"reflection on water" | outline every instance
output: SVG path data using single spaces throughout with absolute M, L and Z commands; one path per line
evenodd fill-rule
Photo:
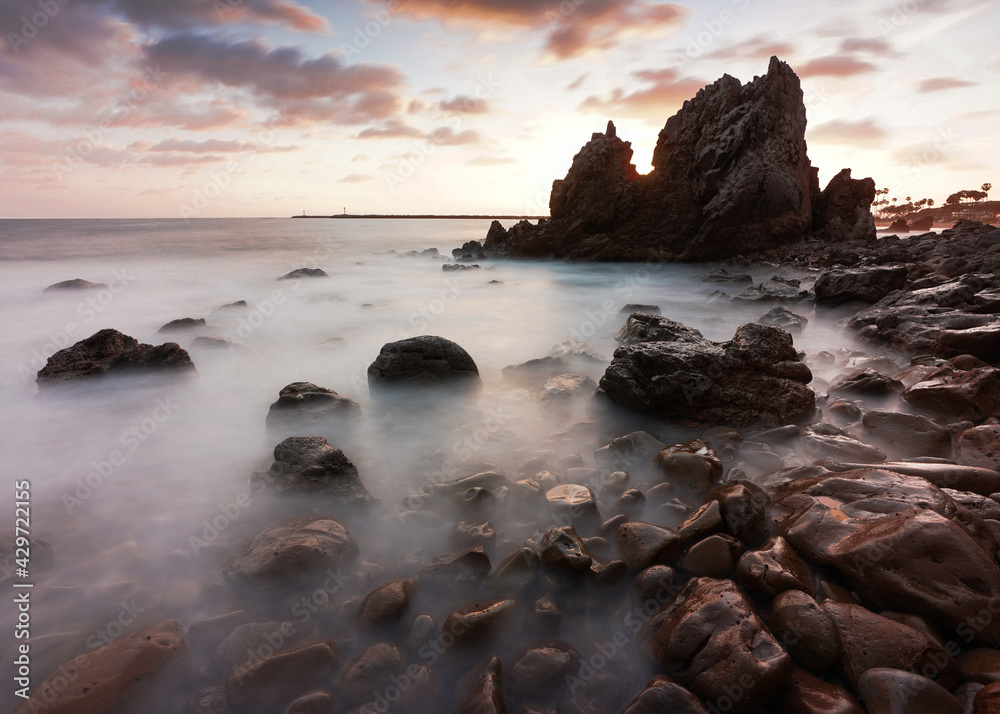
M 514 481 L 520 466 L 536 455 L 554 459 L 579 453 L 588 467 L 601 432 L 648 427 L 668 443 L 691 435 L 639 417 L 551 440 L 550 435 L 595 415 L 588 402 L 557 408 L 537 403 L 528 389 L 501 378 L 502 367 L 547 355 L 559 342 L 578 340 L 607 363 L 626 303 L 659 304 L 665 316 L 696 328 L 713 340 L 729 340 L 738 325 L 766 313 L 771 304 L 742 305 L 710 296 L 719 286 L 701 281 L 705 266 L 585 265 L 506 262 L 466 271 L 442 272 L 443 259 L 397 255 L 436 246 L 442 253 L 487 233 L 488 221 L 278 220 L 114 221 L 8 221 L 0 223 L 0 437 L 5 483 L 27 478 L 32 484 L 32 535 L 50 540 L 56 563 L 37 578 L 32 634 L 53 636 L 39 651 L 34 683 L 52 666 L 127 629 L 173 617 L 186 627 L 198 619 L 242 608 L 258 620 L 297 619 L 316 604 L 310 599 L 232 593 L 222 585 L 220 566 L 239 544 L 293 511 L 306 512 L 316 504 L 279 502 L 250 484 L 249 475 L 267 469 L 276 437 L 265 430 L 265 415 L 283 385 L 304 380 L 335 390 L 363 406 L 354 428 L 330 440 L 358 466 L 364 484 L 386 506 L 387 518 L 349 520 L 367 564 L 322 605 L 321 629 L 348 638 L 333 604 L 397 577 L 412 577 L 432 556 L 454 550 L 451 523 L 432 524 L 394 517 L 429 494 L 426 484 L 475 473 L 475 464 L 496 464 Z M 433 410 L 418 401 L 390 411 L 369 398 L 366 371 L 384 343 L 419 334 L 439 334 L 461 344 L 478 363 L 485 389 L 474 405 Z M 199 375 L 172 384 L 136 379 L 87 385 L 61 395 L 37 400 L 34 374 L 53 351 L 109 327 L 154 344 L 173 340 L 190 349 Z M 795 345 L 809 354 L 851 346 L 834 323 L 839 313 L 815 314 L 804 308 L 811 321 Z M 549 525 L 499 512 L 487 515 L 497 530 L 495 563 Z M 585 624 L 574 644 L 583 651 L 613 634 L 617 623 L 592 604 L 568 602 L 564 608 Z M 425 589 L 414 608 L 442 621 L 455 600 Z M 47 285 L 76 277 L 107 284 L 104 290 L 42 294 Z M 182 317 L 207 318 L 207 327 L 157 335 L 163 324 Z M 276 278 L 298 267 L 320 267 L 330 278 L 277 282 Z M 196 337 L 219 337 L 229 342 L 191 346 Z M 599 380 L 604 365 L 596 363 L 589 375 Z M 755 278 L 769 277 L 774 271 L 754 269 Z M 246 307 L 218 309 L 244 299 Z

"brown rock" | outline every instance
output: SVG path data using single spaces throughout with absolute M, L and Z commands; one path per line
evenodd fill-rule
M 30 714 L 41 704 L 47 714 L 98 714 L 111 711 L 141 711 L 158 699 L 162 701 L 166 695 L 162 685 L 187 661 L 188 651 L 179 624 L 173 620 L 166 620 L 153 627 L 128 635 L 73 659 L 35 687 L 28 701 L 15 710 L 15 714 Z
M 634 570 L 642 570 L 656 564 L 667 564 L 680 554 L 684 541 L 675 531 L 648 523 L 630 522 L 619 526 L 615 539 L 618 550 L 627 566 Z
M 569 523 L 583 530 L 593 530 L 601 522 L 595 495 L 589 488 L 575 484 L 563 484 L 551 489 L 546 493 L 546 500 L 550 509 L 559 522 Z
M 659 714 L 663 712 L 669 712 L 673 714 L 708 714 L 708 710 L 703 705 L 694 695 L 664 675 L 658 675 L 646 685 L 645 689 L 630 703 L 622 714 Z
M 458 701 L 452 710 L 451 714 L 507 714 L 507 709 L 503 694 L 501 661 L 494 657 L 485 661 L 464 678 L 458 688 L 461 693 Z
M 710 500 L 702 504 L 694 513 L 689 516 L 678 526 L 677 531 L 686 542 L 693 542 L 722 529 L 724 524 L 722 519 L 720 502 L 716 500 Z
M 421 571 L 421 578 L 454 583 L 468 584 L 480 582 L 486 578 L 492 567 L 489 557 L 481 547 L 477 547 L 462 552 L 438 556 L 433 559 L 432 563 L 424 567 Z
M 516 602 L 511 599 L 502 599 L 489 602 L 479 603 L 459 608 L 453 611 L 446 620 L 443 627 L 443 632 L 451 633 L 454 637 L 456 645 L 468 645 L 480 643 L 495 636 L 498 630 L 503 628 L 504 624 L 511 619 L 517 606 Z
M 894 290 L 903 289 L 907 278 L 907 270 L 905 266 L 872 266 L 858 269 L 842 269 L 823 272 L 817 280 L 814 288 L 817 303 L 828 305 L 835 305 L 853 301 L 859 301 L 871 303 L 877 302 Z M 849 179 L 850 172 L 846 174 Z
M 393 643 L 379 642 L 368 647 L 344 669 L 339 678 L 337 692 L 354 702 L 372 701 L 389 686 L 393 684 L 392 677 L 401 675 L 405 669 L 405 662 L 401 652 Z
M 699 439 L 687 443 L 671 445 L 659 453 L 659 459 L 664 478 L 676 488 L 680 494 L 698 497 L 707 492 L 722 475 L 724 465 L 713 450 L 703 441 Z
M 870 411 L 862 419 L 864 436 L 896 458 L 935 457 L 947 457 L 951 452 L 951 436 L 948 431 L 926 417 L 898 412 L 880 411 Z
M 1000 425 L 994 424 L 986 424 L 965 430 L 957 436 L 955 444 L 955 455 L 960 464 L 994 470 L 1000 469 Z
M 543 700 L 555 694 L 566 686 L 566 681 L 569 676 L 578 676 L 581 656 L 578 650 L 567 643 L 558 641 L 551 641 L 527 645 L 513 655 L 508 679 L 511 692 L 519 696 L 537 700 Z
M 324 684 L 340 663 L 334 644 L 322 642 L 297 649 L 277 654 L 252 662 L 232 672 L 226 679 L 226 692 L 229 703 L 233 708 L 247 708 L 254 706 L 278 708 L 287 703 L 297 695 Z
M 784 538 L 777 537 L 768 539 L 760 549 L 746 552 L 740 557 L 737 568 L 739 583 L 752 592 L 774 596 L 784 590 L 794 589 L 813 594 L 812 575 L 808 565 L 795 552 Z
M 337 703 L 335 697 L 329 692 L 322 690 L 315 690 L 304 695 L 296 699 L 288 705 L 282 714 L 336 714 L 337 710 Z
M 491 581 L 512 592 L 518 592 L 524 589 L 533 580 L 539 569 L 541 560 L 536 552 L 531 547 L 524 547 L 512 554 L 499 564 L 491 576 Z
M 592 560 L 581 538 L 570 525 L 551 529 L 544 534 L 541 543 L 541 561 L 547 567 L 558 572 L 569 573 L 575 573 L 584 572 L 590 569 Z
M 905 391 L 903 395 L 904 400 L 919 408 L 959 418 L 977 421 L 987 418 L 1000 412 L 1000 369 L 987 367 L 964 371 L 957 371 L 949 366 L 939 368 Z
M 908 626 L 873 613 L 859 605 L 829 602 L 824 602 L 821 606 L 831 618 L 836 626 L 841 647 L 840 659 L 848 682 L 856 687 L 863 672 L 873 668 L 892 668 L 916 672 L 938 681 L 949 690 L 959 683 L 959 668 L 953 658 L 939 645 L 924 634 Z
M 962 680 L 979 682 L 985 685 L 1000 681 L 1000 650 L 989 648 L 975 648 L 964 652 L 956 658 L 961 671 Z
M 773 600 L 770 621 L 772 632 L 798 665 L 804 668 L 822 670 L 831 666 L 839 660 L 841 650 L 838 631 L 832 618 L 810 595 L 798 590 L 787 590 L 778 594 Z
M 974 702 L 974 708 L 975 714 L 1000 714 L 1000 683 L 992 683 L 985 686 L 975 695 Z
M 866 368 L 852 373 L 836 380 L 830 385 L 828 391 L 831 395 L 851 397 L 881 397 L 901 393 L 904 388 L 901 382 L 870 368 Z
M 913 672 L 888 668 L 872 668 L 862 674 L 858 682 L 857 689 L 869 714 L 962 714 L 962 707 L 949 691 L 938 684 Z
M 731 571 L 743 546 L 731 536 L 724 534 L 716 534 L 707 537 L 691 546 L 683 555 L 678 563 L 678 567 L 696 576 L 719 578 L 727 576 Z
M 774 714 L 802 714 L 807 712 L 811 714 L 865 714 L 865 710 L 858 705 L 854 696 L 842 688 L 827 682 L 798 667 L 795 667 L 790 686 L 769 705 L 769 713 Z
M 707 498 L 718 502 L 726 531 L 744 544 L 755 545 L 761 543 L 769 537 L 769 531 L 766 513 L 767 496 L 762 489 L 749 481 L 734 481 L 712 492 Z
M 394 581 L 375 589 L 366 596 L 359 607 L 355 620 L 356 627 L 363 631 L 372 629 L 384 624 L 400 621 L 409 609 L 417 581 L 410 579 Z
M 328 570 L 335 570 L 348 564 L 358 553 L 358 546 L 349 532 L 337 522 L 327 519 L 320 519 L 309 522 L 280 526 L 261 532 L 230 559 L 225 569 L 226 575 L 232 580 L 264 588 L 285 587 L 310 581 Z
M 744 714 L 766 704 L 789 683 L 792 671 L 792 661 L 756 614 L 749 599 L 732 581 L 697 578 L 692 580 L 666 605 L 644 625 L 640 635 L 640 644 L 644 652 L 658 662 L 665 673 L 717 708 Z
M 318 429 L 325 434 L 324 430 L 337 427 L 343 419 L 359 416 L 361 405 L 329 389 L 307 382 L 297 382 L 288 385 L 280 390 L 278 400 L 271 404 L 266 420 L 266 426 L 270 429 L 300 428 L 305 430 Z

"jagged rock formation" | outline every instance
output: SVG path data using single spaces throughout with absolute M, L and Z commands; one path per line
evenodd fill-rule
M 874 238 L 875 228 L 870 209 L 876 187 L 871 179 L 855 180 L 845 168 L 820 192 L 817 172 L 808 159 L 805 140 L 806 114 L 799 79 L 788 65 L 772 56 L 767 74 L 744 85 L 728 74 L 701 90 L 667 121 L 653 154 L 653 172 L 640 176 L 633 165 L 631 144 L 619 138 L 611 121 L 604 134 L 596 133 L 575 157 L 566 178 L 554 182 L 550 200 L 551 218 L 533 225 L 524 220 L 507 231 L 495 221 L 483 245 L 471 241 L 453 253 L 459 259 L 506 256 L 619 261 L 665 261 L 708 260 L 753 253 L 800 240 L 812 233 L 830 241 Z

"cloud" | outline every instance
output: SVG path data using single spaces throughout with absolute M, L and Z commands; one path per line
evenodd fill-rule
M 589 76 L 589 73 L 584 73 L 566 87 L 566 91 L 573 91 L 581 87 L 586 80 Z
M 385 122 L 380 126 L 366 128 L 359 133 L 356 138 L 362 139 L 405 138 L 414 138 L 419 139 L 424 138 L 424 133 L 414 127 L 397 120 L 390 120 Z
M 828 56 L 811 60 L 798 68 L 796 72 L 800 78 L 805 78 L 821 76 L 836 77 L 847 77 L 877 72 L 878 67 L 867 61 L 858 59 L 848 56 Z
M 287 152 L 298 148 L 293 146 L 259 146 L 249 142 L 232 140 L 218 140 L 214 139 L 201 141 L 172 139 L 166 139 L 147 149 L 151 152 L 205 153 L 235 153 L 249 151 L 255 151 L 260 153 Z
M 340 179 L 339 183 L 353 184 L 357 184 L 369 182 L 377 180 L 376 176 L 352 173 Z
M 145 60 L 168 73 L 195 79 L 205 84 L 241 88 L 251 93 L 266 106 L 277 109 L 288 118 L 331 121 L 343 124 L 355 124 L 386 119 L 398 113 L 401 101 L 397 93 L 406 80 L 400 70 L 390 65 L 367 63 L 346 65 L 332 52 L 316 58 L 307 58 L 295 47 L 271 48 L 258 39 L 231 43 L 204 35 L 182 33 L 165 38 L 146 48 Z
M 834 120 L 818 125 L 814 128 L 808 128 L 807 137 L 810 141 L 814 140 L 820 143 L 869 147 L 881 145 L 887 136 L 887 132 L 873 120 L 870 118 L 858 121 L 842 120 Z
M 796 47 L 786 42 L 776 41 L 766 34 L 761 34 L 749 39 L 723 47 L 710 53 L 709 57 L 720 59 L 768 59 L 772 56 L 786 57 L 794 53 Z
M 840 51 L 846 53 L 864 53 L 891 58 L 897 57 L 899 54 L 896 50 L 887 40 L 879 38 L 856 38 L 850 37 L 844 39 L 840 45 Z
M 510 157 L 495 157 L 483 155 L 480 155 L 468 161 L 467 165 L 472 166 L 487 167 L 517 163 L 515 159 Z
M 470 129 L 459 132 L 455 132 L 451 127 L 440 127 L 429 132 L 426 138 L 433 144 L 448 146 L 467 145 L 476 144 L 482 141 L 480 135 L 475 131 Z
M 581 108 L 601 111 L 606 114 L 613 113 L 623 116 L 629 116 L 652 119 L 660 123 L 677 111 L 684 101 L 692 98 L 707 83 L 693 78 L 679 76 L 676 71 L 669 69 L 645 70 L 633 72 L 633 76 L 649 84 L 647 88 L 628 93 L 619 88 L 614 89 L 608 97 L 590 96 L 582 103 Z
M 489 101 L 479 98 L 459 95 L 449 100 L 444 100 L 438 103 L 438 108 L 447 113 L 454 114 L 484 114 L 490 111 Z
M 124 17 L 131 22 L 144 27 L 154 26 L 171 30 L 184 30 L 211 25 L 231 25 L 241 23 L 273 24 L 304 32 L 321 32 L 327 29 L 327 21 L 309 8 L 291 0 L 109 0 L 88 0 L 106 6 L 112 11 Z
M 678 5 L 641 0 L 399 0 L 397 11 L 417 20 L 436 20 L 449 24 L 469 24 L 488 30 L 501 26 L 547 31 L 546 51 L 557 59 L 568 59 L 592 50 L 604 50 L 614 46 L 628 33 L 661 35 L 677 30 L 689 12 Z M 380 0 L 367 0 L 374 3 Z
M 921 81 L 918 86 L 918 91 L 922 93 L 928 93 L 948 90 L 949 89 L 977 86 L 978 82 L 966 80 L 956 77 L 951 77 L 943 76 L 928 79 Z

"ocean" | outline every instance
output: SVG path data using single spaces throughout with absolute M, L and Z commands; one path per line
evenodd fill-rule
M 602 265 L 519 261 L 483 263 L 480 270 L 443 272 L 444 257 L 406 253 L 436 248 L 445 256 L 466 241 L 485 238 L 489 220 L 277 219 L 206 219 L 198 220 L 0 220 L 0 459 L 12 523 L 15 481 L 30 481 L 30 534 L 50 541 L 55 562 L 48 565 L 38 548 L 33 554 L 34 597 L 31 635 L 39 641 L 32 685 L 61 663 L 140 626 L 173 617 L 185 627 L 200 619 L 245 607 L 262 619 L 277 620 L 288 608 L 282 602 L 229 600 L 219 575 L 226 558 L 245 540 L 289 514 L 250 487 L 249 476 L 269 466 L 276 438 L 264 428 L 268 407 L 288 383 L 306 381 L 334 390 L 362 405 L 357 428 L 336 444 L 358 467 L 364 484 L 387 507 L 388 519 L 352 527 L 363 557 L 380 565 L 373 584 L 415 575 L 416 564 L 449 550 L 449 527 L 417 529 L 392 516 L 409 495 L 424 487 L 442 453 L 458 462 L 496 464 L 513 480 L 526 458 L 555 448 L 592 466 L 593 439 L 550 436 L 596 415 L 589 399 L 556 410 L 539 403 L 530 390 L 502 378 L 503 367 L 545 356 L 566 340 L 582 342 L 598 359 L 590 374 L 598 380 L 616 345 L 613 337 L 625 320 L 620 308 L 629 303 L 659 305 L 664 315 L 700 330 L 712 340 L 728 340 L 740 324 L 757 319 L 773 305 L 733 303 L 713 291 L 736 293 L 744 287 L 703 282 L 705 265 Z M 484 389 L 474 406 L 443 413 L 412 403 L 409 414 L 384 415 L 368 393 L 366 370 L 385 343 L 421 334 L 441 335 L 466 348 L 480 368 Z M 148 343 L 177 342 L 186 349 L 197 335 L 226 338 L 230 349 L 190 349 L 198 376 L 177 382 L 150 380 L 86 385 L 60 396 L 36 398 L 35 374 L 52 352 L 109 327 Z M 795 344 L 809 355 L 853 347 L 836 322 L 845 312 L 816 313 L 810 304 L 800 309 L 811 321 Z M 693 435 L 644 417 L 621 417 L 621 431 L 647 427 L 668 443 Z M 105 290 L 43 292 L 45 286 L 74 277 L 107 284 Z M 184 317 L 207 318 L 207 327 L 165 335 L 156 333 L 165 322 Z M 278 281 L 278 277 L 300 267 L 321 267 L 330 278 Z M 453 604 L 424 592 L 422 603 L 440 624 Z M 520 545 L 526 534 L 497 522 L 498 542 Z M 615 624 L 593 611 L 593 631 L 609 635 Z M 756 267 L 750 271 L 758 281 L 786 269 Z M 581 632 L 575 646 L 586 652 L 595 636 Z M 840 370 L 817 367 L 817 386 Z M 2 608 L 3 630 L 14 627 L 12 608 Z M 638 687 L 652 671 L 635 664 Z M 211 652 L 191 652 L 196 663 L 211 659 Z M 246 309 L 217 310 L 241 299 Z M 190 691 L 206 681 L 193 677 Z

